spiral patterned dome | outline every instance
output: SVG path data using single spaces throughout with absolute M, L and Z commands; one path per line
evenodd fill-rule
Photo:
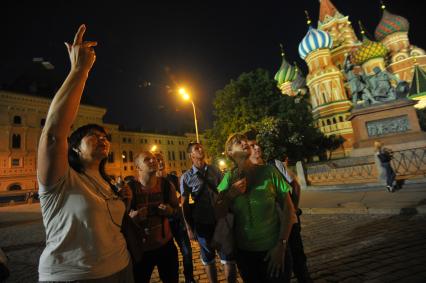
M 284 55 L 282 58 L 282 63 L 280 68 L 277 73 L 276 73 L 274 78 L 278 83 L 279 86 L 283 84 L 283 83 L 290 82 L 294 80 L 297 74 L 297 68 L 286 61 Z
M 352 52 L 352 58 L 355 64 L 360 65 L 369 60 L 374 58 L 378 58 L 385 57 L 388 51 L 386 47 L 381 43 L 372 41 L 364 37 L 363 42 L 359 47 Z
M 320 30 L 315 29 L 310 26 L 308 32 L 300 43 L 298 51 L 299 51 L 300 58 L 305 59 L 308 54 L 315 50 L 322 48 L 331 48 L 333 43 L 331 37 L 327 32 Z
M 391 13 L 384 9 L 383 13 L 382 18 L 375 30 L 375 36 L 376 40 L 380 41 L 384 39 L 386 36 L 395 32 L 405 31 L 408 32 L 409 28 L 409 23 L 407 19 L 401 16 L 395 15 Z

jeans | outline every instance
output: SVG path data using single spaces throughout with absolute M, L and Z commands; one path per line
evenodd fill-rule
M 214 224 L 201 224 L 195 223 L 195 233 L 198 243 L 200 247 L 201 260 L 204 265 L 208 265 L 215 262 L 216 251 L 210 244 L 211 240 L 213 237 L 215 226 Z M 218 252 L 221 263 L 225 264 L 227 263 L 231 263 L 235 260 L 233 255 L 226 255 L 220 252 Z
M 387 186 L 388 186 L 392 187 L 395 179 L 396 175 L 392 167 L 391 166 L 390 162 L 384 162 L 383 161 L 382 166 L 385 171 L 386 175 L 386 182 Z
M 189 281 L 193 280 L 193 271 L 192 250 L 191 243 L 188 236 L 186 229 L 184 227 L 180 218 L 176 217 L 176 218 L 169 219 L 170 226 L 175 240 L 179 247 L 179 249 L 182 255 L 185 280 Z

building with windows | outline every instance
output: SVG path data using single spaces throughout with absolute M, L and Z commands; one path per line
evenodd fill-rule
M 51 100 L 47 98 L 7 91 L 0 91 L 0 191 L 29 190 L 38 188 L 36 177 L 37 163 L 37 146 Z M 186 134 L 182 136 L 125 131 L 119 131 L 119 125 L 103 123 L 103 118 L 107 110 L 103 108 L 85 105 L 80 105 L 78 115 L 73 128 L 77 128 L 85 124 L 94 123 L 104 126 L 109 134 L 111 147 L 106 168 L 108 174 L 115 177 L 124 177 L 136 174 L 133 161 L 138 153 L 146 150 L 162 153 L 165 159 L 167 170 L 172 171 L 179 175 L 190 167 L 191 163 L 186 152 L 187 144 L 195 139 L 195 134 Z

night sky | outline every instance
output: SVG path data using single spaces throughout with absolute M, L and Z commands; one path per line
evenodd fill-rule
M 97 105 L 109 109 L 104 121 L 152 132 L 172 133 L 193 130 L 192 106 L 182 101 L 173 90 L 184 84 L 193 95 L 198 111 L 200 127 L 203 130 L 211 126 L 213 117 L 212 103 L 215 92 L 243 73 L 259 68 L 268 69 L 273 76 L 281 64 L 279 43 L 283 43 L 288 62 L 296 61 L 306 72 L 306 65 L 297 54 L 298 44 L 307 32 L 304 10 L 308 10 L 316 28 L 319 10 L 319 2 L 315 0 L 247 1 L 229 1 L 225 2 L 211 1 L 151 1 L 147 4 L 142 1 L 16 1 L 2 1 L 2 14 L 0 18 L 1 40 L 0 82 L 6 86 L 15 80 L 31 62 L 33 57 L 42 57 L 54 64 L 56 73 L 64 77 L 69 68 L 68 58 L 63 42 L 72 40 L 80 23 L 88 25 L 85 40 L 98 40 L 97 58 L 86 87 L 84 95 Z M 389 11 L 407 18 L 410 23 L 409 37 L 412 44 L 426 49 L 426 19 L 421 1 L 407 0 L 394 0 L 385 2 Z M 331 0 L 343 15 L 348 15 L 359 35 L 357 21 L 361 20 L 369 33 L 374 35 L 374 30 L 381 17 L 380 2 L 373 0 Z

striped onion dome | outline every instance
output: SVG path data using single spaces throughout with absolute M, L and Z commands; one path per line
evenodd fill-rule
M 332 46 L 332 38 L 327 32 L 320 30 L 315 29 L 310 26 L 308 32 L 300 43 L 299 45 L 299 49 L 298 49 L 300 57 L 303 59 L 310 53 L 315 50 L 323 48 L 331 48 Z
M 409 28 L 409 23 L 407 19 L 401 16 L 395 15 L 391 13 L 384 9 L 383 14 L 381 20 L 376 28 L 375 32 L 375 36 L 376 40 L 380 41 L 384 39 L 386 36 L 395 32 L 405 31 L 408 32 Z
M 372 41 L 364 37 L 363 40 L 362 44 L 352 52 L 352 57 L 355 64 L 360 65 L 369 60 L 375 58 L 381 58 L 385 57 L 388 51 L 387 49 L 382 43 L 378 42 Z
M 283 83 L 290 82 L 294 80 L 297 74 L 297 68 L 287 62 L 284 56 L 282 56 L 282 63 L 280 68 L 276 74 L 275 75 L 274 79 L 277 81 L 279 86 L 283 84 Z

